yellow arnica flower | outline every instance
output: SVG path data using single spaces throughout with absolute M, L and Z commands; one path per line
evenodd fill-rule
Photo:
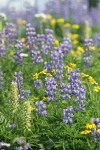
M 53 76 L 49 73 L 47 73 L 46 75 L 47 77 L 51 77 Z
M 46 74 L 47 72 L 47 70 L 43 70 L 38 74 Z
M 89 129 L 96 128 L 96 125 L 92 122 L 91 122 L 86 125 L 86 129 Z
M 92 84 L 96 84 L 97 85 L 98 84 L 94 79 L 92 76 L 88 76 L 90 77 L 88 78 L 91 83 Z
M 54 27 L 56 23 L 56 20 L 55 19 L 51 19 L 50 23 L 52 27 Z
M 65 66 L 65 68 L 66 68 L 68 72 L 72 70 L 72 67 L 68 66 Z
M 81 77 L 84 77 L 82 78 L 86 77 L 90 76 L 84 73 L 81 73 Z
M 79 43 L 77 42 L 79 41 L 75 40 L 73 41 L 73 45 L 75 45 Z
M 83 53 L 84 53 L 84 48 L 79 46 L 78 46 L 77 50 Z
M 92 50 L 96 50 L 96 47 L 94 46 L 89 46 L 89 49 Z
M 59 18 L 58 20 L 57 18 L 57 23 L 61 24 L 64 23 L 64 19 L 63 18 Z
M 64 27 L 69 28 L 71 27 L 71 24 L 70 23 L 66 23 L 65 22 Z
M 41 98 L 45 101 L 47 100 L 47 97 L 45 97 Z
M 33 100 L 39 100 L 39 97 L 33 97 Z
M 96 132 L 100 132 L 100 129 L 97 129 Z
M 23 25 L 26 24 L 26 20 L 24 20 L 20 18 L 17 20 L 17 22 L 19 25 Z
M 95 92 L 100 92 L 100 86 L 95 86 L 94 89 Z
M 76 64 L 72 63 L 68 64 L 71 66 L 69 67 L 76 68 Z
M 82 134 L 87 134 L 91 133 L 91 130 L 85 130 L 80 133 Z
M 25 38 L 21 38 L 21 41 L 24 42 L 27 40 Z
M 38 79 L 39 75 L 40 74 L 35 73 L 37 74 L 33 75 L 33 79 Z
M 54 69 L 52 69 L 52 73 L 56 74 L 56 70 Z
M 73 24 L 72 27 L 74 29 L 79 29 L 81 27 L 77 24 Z
M 53 42 L 54 45 L 59 46 L 59 41 L 57 40 L 54 41 L 56 42 Z

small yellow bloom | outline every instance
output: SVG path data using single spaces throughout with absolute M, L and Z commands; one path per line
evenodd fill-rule
M 52 27 L 54 27 L 56 23 L 56 20 L 55 19 L 51 19 L 50 23 Z
M 67 66 L 64 67 L 66 68 L 68 72 L 74 69 L 71 68 L 73 67 L 71 67 L 67 65 Z
M 65 22 L 64 27 L 69 28 L 71 27 L 71 24 L 70 23 L 66 23 Z
M 81 77 L 84 77 L 82 78 L 86 77 L 90 76 L 84 73 L 81 73 Z
M 77 45 L 78 43 L 77 39 L 76 41 L 75 39 L 73 42 L 73 45 Z
M 94 89 L 95 92 L 100 92 L 100 86 L 95 86 Z
M 53 76 L 49 73 L 47 73 L 46 75 L 47 77 L 51 77 Z
M 88 129 L 96 128 L 96 124 L 95 126 L 94 122 L 91 122 L 87 124 L 85 128 Z
M 94 79 L 92 76 L 88 76 L 90 77 L 88 78 L 91 84 L 93 84 L 97 85 L 98 84 Z
M 57 18 L 57 23 L 61 24 L 64 23 L 64 19 L 63 18 L 59 18 L 58 20 Z
M 84 48 L 79 46 L 78 46 L 77 50 L 83 53 L 84 53 Z
M 39 75 L 40 74 L 35 73 L 37 74 L 33 75 L 33 79 L 38 79 Z
M 96 51 L 96 47 L 94 46 L 89 46 L 89 49 L 94 51 L 95 49 Z
M 74 29 L 79 29 L 81 27 L 77 24 L 73 24 L 72 27 Z
M 38 74 L 46 74 L 47 72 L 47 70 L 43 70 Z
M 100 129 L 97 129 L 96 132 L 100 132 Z
M 37 100 L 35 101 L 39 100 L 39 97 L 33 97 L 33 100 Z
M 56 74 L 56 70 L 54 69 L 52 69 L 52 73 Z
M 59 41 L 57 40 L 54 41 L 56 42 L 53 42 L 54 45 L 59 46 Z
M 69 64 L 71 68 L 76 68 L 76 64 L 72 63 Z
M 24 42 L 27 40 L 24 38 L 22 38 L 21 41 Z
M 26 20 L 24 20 L 20 18 L 17 20 L 17 22 L 19 25 L 23 25 L 26 24 Z
M 85 130 L 80 133 L 82 134 L 87 134 L 91 133 L 91 130 Z
M 47 97 L 43 97 L 43 100 L 46 101 L 47 99 Z

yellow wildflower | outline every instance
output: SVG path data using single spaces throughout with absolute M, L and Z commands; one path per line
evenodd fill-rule
M 51 19 L 50 23 L 52 27 L 54 27 L 56 23 L 56 20 L 55 19 Z
M 92 84 L 96 84 L 97 85 L 98 84 L 94 79 L 92 76 L 88 76 L 90 77 L 88 78 L 91 83 Z
M 23 43 L 24 42 L 27 40 L 24 38 L 21 39 Z
M 39 100 L 39 97 L 33 97 L 33 100 L 37 100 L 35 101 Z
M 71 67 L 67 65 L 67 66 L 64 67 L 66 68 L 68 72 L 72 70 L 72 67 Z
M 47 77 L 51 77 L 53 76 L 49 73 L 47 73 L 46 75 Z
M 33 79 L 38 79 L 39 75 L 40 74 L 35 73 L 37 74 L 33 75 Z
M 96 124 L 95 126 L 94 122 L 91 122 L 87 124 L 85 128 L 88 129 L 96 128 Z
M 95 92 L 100 92 L 100 86 L 95 86 L 94 89 Z
M 46 101 L 47 99 L 47 97 L 43 97 L 43 100 Z
M 89 46 L 89 49 L 94 50 L 96 50 L 96 47 L 94 46 Z
M 87 77 L 90 76 L 84 73 L 81 73 L 81 75 L 84 79 L 84 77 Z
M 63 18 L 59 18 L 58 20 L 57 18 L 57 23 L 61 24 L 64 23 L 64 19 Z
M 84 53 L 84 48 L 79 46 L 78 46 L 77 50 L 83 53 Z
M 17 22 L 19 25 L 23 25 L 26 24 L 26 20 L 24 20 L 20 18 L 17 20 Z
M 54 69 L 52 69 L 52 73 L 56 74 L 56 70 Z
M 80 133 L 82 134 L 87 134 L 91 133 L 91 130 L 85 130 Z
M 46 74 L 47 72 L 47 70 L 43 70 L 38 74 Z
M 76 68 L 76 64 L 72 63 L 68 64 L 71 66 L 69 67 Z
M 73 24 L 72 27 L 74 29 L 79 29 L 81 27 L 77 24 Z
M 66 23 L 65 22 L 64 27 L 69 28 L 71 27 L 71 24 L 70 23 Z
M 73 41 L 73 45 L 75 45 L 79 43 L 77 42 L 79 41 L 75 40 Z
M 97 129 L 96 132 L 100 132 L 100 129 Z
M 53 42 L 54 45 L 59 46 L 59 41 L 57 40 L 54 41 L 56 42 Z

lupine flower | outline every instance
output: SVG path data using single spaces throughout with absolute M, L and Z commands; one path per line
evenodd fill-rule
M 42 87 L 42 81 L 40 80 L 34 80 L 34 87 L 38 89 Z
M 23 56 L 23 52 L 24 44 L 21 40 L 17 40 L 17 44 L 15 46 L 16 50 L 17 49 L 14 53 L 14 60 L 16 65 L 22 65 L 23 61 L 25 56 Z
M 10 43 L 14 42 L 14 40 L 17 35 L 15 25 L 11 23 L 6 23 L 5 31 L 6 45 L 8 48 L 9 44 L 12 44 Z
M 70 106 L 66 109 L 63 109 L 63 123 L 70 124 L 74 123 L 73 122 L 73 118 L 74 116 L 72 110 L 73 112 L 73 108 L 74 107 Z
M 90 67 L 92 64 L 92 54 L 91 56 L 92 51 L 91 47 L 93 46 L 93 40 L 91 39 L 85 39 L 84 46 L 85 49 L 83 57 L 84 67 Z
M 21 100 L 26 100 L 24 99 L 30 96 L 30 90 L 23 90 L 23 78 L 22 73 L 20 70 L 19 72 L 15 72 L 14 76 L 15 76 L 14 82 L 15 81 L 17 83 L 18 89 L 18 99 Z
M 5 55 L 5 50 L 1 37 L 0 39 L 0 58 L 1 58 L 5 57 L 6 53 Z
M 3 84 L 4 79 L 3 75 L 4 77 L 2 70 L 1 69 L 1 65 L 0 67 L 0 88 L 3 89 L 4 85 L 3 86 L 4 82 Z
M 46 110 L 46 106 L 43 101 L 37 101 L 35 104 L 36 108 L 36 112 L 41 116 L 46 116 L 47 114 Z
M 47 98 L 47 100 L 48 102 L 53 101 L 57 101 L 56 96 L 56 89 L 57 91 L 56 86 L 56 82 L 54 78 L 50 77 L 46 77 L 45 80 L 46 84 L 45 82 L 45 87 L 46 89 L 45 94 Z

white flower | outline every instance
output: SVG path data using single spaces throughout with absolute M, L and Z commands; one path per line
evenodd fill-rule
M 21 52 L 20 57 L 28 57 L 28 54 L 22 53 Z
M 42 17 L 40 18 L 46 19 L 46 15 L 43 13 L 38 13 L 40 14 L 35 14 L 34 17 L 38 18 Z
M 3 146 L 10 147 L 10 144 L 8 143 L 0 142 L 0 145 Z
M 0 18 L 4 18 L 2 19 L 7 20 L 6 14 L 4 13 L 0 13 Z

